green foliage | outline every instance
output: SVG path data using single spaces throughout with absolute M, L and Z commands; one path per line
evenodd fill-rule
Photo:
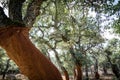
M 117 39 L 114 39 L 110 40 L 105 48 L 104 56 L 105 54 L 105 56 L 109 56 L 112 63 L 114 63 L 118 65 L 119 66 L 120 66 L 120 62 L 119 64 L 120 58 L 120 49 L 119 51 L 120 47 L 120 41 Z M 102 63 L 110 63 L 107 61 L 107 57 L 105 57 Z
M 116 33 L 120 33 L 120 19 L 119 19 L 115 21 L 114 20 L 113 27 L 114 28 Z
M 54 50 L 56 50 L 60 59 L 62 65 L 68 70 L 69 74 L 73 74 L 72 70 L 73 70 L 75 63 L 75 58 L 73 58 L 70 52 L 70 47 L 72 47 L 75 55 L 76 59 L 84 65 L 86 64 L 89 66 L 93 65 L 96 61 L 91 57 L 93 56 L 97 57 L 97 58 L 101 64 L 102 63 L 106 62 L 105 57 L 104 49 L 101 49 L 100 46 L 105 40 L 101 35 L 102 34 L 101 29 L 106 29 L 103 27 L 108 27 L 110 26 L 115 28 L 118 33 L 120 33 L 120 20 L 118 16 L 117 18 L 120 8 L 120 1 L 119 1 L 115 4 L 114 5 L 115 0 L 48 0 L 44 2 L 43 3 L 40 9 L 40 11 L 41 15 L 37 16 L 36 21 L 33 26 L 35 26 L 31 29 L 30 34 L 30 38 L 32 41 L 40 51 L 48 57 L 58 66 L 56 60 L 54 56 Z M 120 45 L 119 44 L 119 40 L 114 40 L 108 43 L 110 44 L 105 48 L 111 51 L 112 51 L 111 57 L 114 62 L 120 64 L 119 55 L 118 57 L 120 51 L 119 49 Z M 23 16 L 25 15 L 28 3 L 32 1 L 30 0 L 26 0 L 24 4 L 23 3 L 23 8 L 22 12 Z M 3 52 L 0 52 L 0 65 L 3 65 L 5 61 L 5 57 Z M 90 10 L 96 13 L 95 17 L 88 16 L 92 13 L 89 12 Z M 113 20 L 109 19 L 114 15 L 115 16 L 115 20 Z M 102 26 L 103 23 L 109 25 L 105 26 Z M 101 18 L 105 17 L 105 21 Z M 15 65 L 11 61 L 12 66 Z M 110 21 L 110 24 L 108 24 L 108 21 Z M 50 52 L 50 56 L 48 55 Z M 103 44 L 102 47 L 104 48 Z
M 99 27 L 96 19 L 92 17 L 88 17 L 89 13 L 89 7 L 87 6 L 81 6 L 82 3 L 84 3 L 84 1 L 81 1 L 75 0 L 75 2 L 71 0 L 72 1 L 67 1 L 57 0 L 55 1 L 48 1 L 42 4 L 40 12 L 41 12 L 41 15 L 37 17 L 36 22 L 34 25 L 36 27 L 33 27 L 30 33 L 30 37 L 35 45 L 36 45 L 38 49 L 44 53 L 45 53 L 49 52 L 51 57 L 50 57 L 52 61 L 56 64 L 56 59 L 55 61 L 53 50 L 51 49 L 59 50 L 57 51 L 61 62 L 62 62 L 61 65 L 62 65 L 66 68 L 69 73 L 69 74 L 73 74 L 73 70 L 75 62 L 75 60 L 72 56 L 69 50 L 71 46 L 74 47 L 74 51 L 76 59 L 82 63 L 83 65 L 88 64 L 90 67 L 93 63 L 93 61 L 90 55 L 84 55 L 89 53 L 89 50 L 100 44 L 104 42 L 104 40 L 101 35 L 99 31 L 100 31 L 100 27 Z M 46 53 L 45 55 L 47 55 Z
M 8 63 L 6 63 L 9 58 L 6 54 L 4 50 L 0 48 L 0 74 L 3 72 L 6 67 L 6 64 Z M 15 63 L 11 60 L 9 64 L 10 64 L 9 70 L 17 70 L 18 68 Z

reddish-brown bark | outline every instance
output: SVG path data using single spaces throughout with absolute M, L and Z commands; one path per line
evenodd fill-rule
M 65 80 L 69 80 L 69 76 L 67 71 L 66 70 L 62 73 L 64 73 L 65 79 Z
M 28 35 L 29 29 L 25 27 L 9 27 L 7 28 L 0 28 L 0 46 L 2 46 L 6 51 L 8 55 L 11 59 L 15 61 L 15 62 L 19 67 L 21 71 L 24 75 L 29 76 L 27 77 L 31 80 L 62 80 L 61 74 L 60 74 L 58 70 L 44 55 L 34 46 L 30 40 Z
M 95 78 L 96 80 L 100 79 L 100 76 L 98 72 L 95 72 Z
M 82 66 L 77 64 L 76 66 L 75 64 L 74 76 L 75 80 L 82 80 L 82 75 L 83 77 L 82 72 Z

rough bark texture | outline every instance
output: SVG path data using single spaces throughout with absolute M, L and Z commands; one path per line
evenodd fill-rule
M 27 27 L 32 27 L 32 26 L 34 23 L 36 18 L 39 14 L 40 5 L 42 4 L 43 0 L 31 0 L 31 1 L 28 5 L 27 12 L 23 20 L 22 19 L 22 13 L 21 8 L 22 10 L 22 3 L 26 0 L 8 0 L 10 1 L 9 4 L 9 19 L 4 13 L 2 7 L 0 7 L 0 46 L 2 46 L 6 51 L 8 55 L 19 67 L 22 73 L 27 76 L 31 80 L 62 80 L 62 79 L 61 75 L 56 67 L 35 47 L 29 39 L 29 33 L 28 35 L 29 29 L 25 26 L 26 25 L 30 25 Z M 23 21 L 26 23 L 24 26 L 24 24 Z
M 22 10 L 22 5 L 25 0 L 9 0 L 9 6 L 8 4 L 9 12 L 9 18 L 14 21 L 19 22 L 23 23 L 21 22 L 23 22 L 22 17 L 22 12 L 21 8 Z
M 32 27 L 32 26 L 35 22 L 36 18 L 40 13 L 40 7 L 42 3 L 44 0 L 32 0 L 29 4 L 27 8 L 26 14 L 24 18 L 25 19 L 23 19 L 26 24 L 26 26 Z
M 25 27 L 21 27 L 11 26 L 12 27 L 8 26 L 10 27 L 0 28 L 0 44 L 6 51 L 8 55 L 11 59 L 15 61 L 15 62 L 19 67 L 22 73 L 26 75 L 31 80 L 62 80 L 61 76 L 57 68 L 42 54 L 32 43 L 29 39 L 29 36 L 28 35 L 29 29 Z

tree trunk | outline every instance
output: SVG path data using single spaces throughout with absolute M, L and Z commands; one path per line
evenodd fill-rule
M 95 80 L 99 80 L 100 78 L 100 76 L 98 72 L 95 72 Z
M 62 64 L 59 58 L 58 54 L 56 50 L 52 50 L 55 52 L 55 56 L 57 60 L 57 62 L 63 73 L 65 77 L 65 80 L 69 80 L 69 75 L 67 71 L 63 65 Z
M 65 79 L 63 80 L 69 80 L 69 76 L 67 71 L 66 68 L 63 72 L 63 73 L 65 77 Z
M 96 57 L 94 58 L 95 60 L 95 67 L 94 65 L 95 71 L 95 79 L 98 80 L 100 79 L 100 76 L 98 70 L 98 61 Z
M 106 66 L 106 62 L 104 65 L 103 63 L 103 67 L 104 75 L 107 75 L 108 74 Z
M 0 44 L 6 51 L 9 57 L 19 66 L 20 70 L 24 75 L 29 76 L 27 77 L 31 80 L 62 80 L 61 74 L 60 74 L 58 70 L 42 53 L 34 46 L 30 40 L 28 35 L 29 29 L 25 27 L 13 27 L 15 26 L 11 27 L 13 26 L 9 27 L 9 26 L 4 28 L 0 28 Z
M 112 70 L 118 80 L 120 80 L 120 71 L 118 66 L 116 65 L 118 64 L 112 64 L 111 67 L 112 65 Z
M 82 80 L 82 68 L 81 70 L 82 66 L 77 64 L 76 63 L 74 70 L 75 68 L 74 75 L 74 79 L 77 80 Z
M 112 63 L 110 56 L 107 54 L 106 56 L 107 58 L 109 63 L 110 63 L 112 70 L 112 71 L 115 75 L 118 80 L 120 79 L 120 71 L 117 65 L 118 64 Z
M 85 73 L 86 77 L 85 80 L 89 80 L 88 71 L 88 65 L 86 63 L 85 68 Z
M 54 47 L 51 46 L 53 45 L 51 45 L 45 40 L 44 39 L 45 42 L 51 49 L 52 50 L 54 51 L 56 60 L 58 65 L 63 73 L 64 77 L 64 80 L 69 80 L 69 75 L 67 71 L 64 66 L 63 66 L 61 61 L 58 55 L 58 53 Z
M 74 58 L 72 59 L 76 59 L 74 61 L 75 65 L 74 70 L 74 79 L 77 80 L 82 80 L 82 75 L 83 77 L 82 72 L 82 65 L 80 61 L 76 58 L 75 53 L 73 48 L 72 47 L 68 50 L 70 50 L 71 56 Z

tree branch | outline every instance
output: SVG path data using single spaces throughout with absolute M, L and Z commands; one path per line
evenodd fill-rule
M 42 35 L 42 39 L 44 37 L 44 33 L 42 29 L 41 30 L 40 26 L 38 26 L 39 31 L 41 31 Z
M 13 25 L 17 27 L 24 27 L 25 25 L 18 22 L 15 22 L 13 21 L 5 15 L 5 14 L 2 7 L 0 7 L 0 27 L 6 27 L 13 26 Z
M 0 7 L 0 27 L 5 27 L 11 24 L 12 22 L 5 14 L 2 7 Z
M 82 65 L 80 61 L 79 61 L 75 55 L 75 53 L 73 47 L 70 47 L 69 49 L 70 53 L 74 60 L 74 63 L 80 65 Z
M 22 16 L 22 4 L 26 1 L 24 0 L 9 0 L 8 9 L 9 7 L 9 15 L 10 19 L 16 22 L 18 22 L 23 23 Z
M 54 51 L 56 59 L 57 62 L 59 66 L 63 72 L 66 70 L 62 64 L 62 63 L 58 55 L 58 52 L 56 51 L 56 47 L 54 48 L 47 40 L 45 44 L 50 48 L 50 49 Z M 44 38 L 44 40 L 45 40 L 45 39 Z M 56 43 L 55 44 L 56 46 Z
M 39 9 L 40 10 L 41 3 L 42 5 L 43 0 L 32 0 L 28 5 L 26 14 L 24 18 L 25 19 L 23 19 L 26 24 L 26 26 L 32 27 L 36 19 L 36 18 L 40 13 Z
M 90 44 L 86 47 L 88 48 L 84 50 L 85 52 L 96 46 L 96 44 L 91 44 L 90 46 Z

